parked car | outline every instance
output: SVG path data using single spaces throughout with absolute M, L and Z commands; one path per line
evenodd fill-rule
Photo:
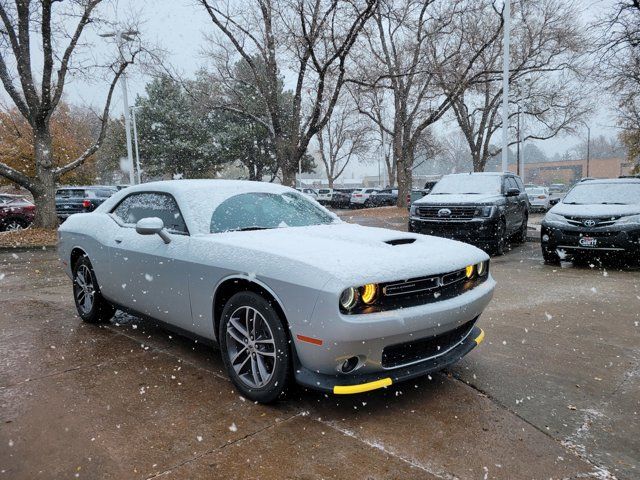
M 314 189 L 310 188 L 296 188 L 296 190 L 302 193 L 312 199 L 317 200 L 318 196 L 318 194 Z
M 31 225 L 35 216 L 35 205 L 23 197 L 18 195 L 0 194 L 0 231 L 12 231 L 26 228 Z
M 566 185 L 562 183 L 554 183 L 549 186 L 550 202 L 551 207 L 556 204 L 562 200 L 566 194 L 567 190 Z
M 520 178 L 510 173 L 471 173 L 445 175 L 434 187 L 431 193 L 411 205 L 409 224 L 409 231 L 457 239 L 480 246 L 499 255 L 503 253 L 509 238 L 514 237 L 516 241 L 523 243 L 526 239 L 529 208 L 527 195 Z
M 333 196 L 334 190 L 335 189 L 329 188 L 322 188 L 318 190 L 318 196 L 317 201 L 323 205 L 331 204 Z
M 361 393 L 424 375 L 456 362 L 482 341 L 485 335 L 476 322 L 491 299 L 495 283 L 489 272 L 489 256 L 475 247 L 444 239 L 346 223 L 317 203 L 290 188 L 269 183 L 216 180 L 183 180 L 141 184 L 116 193 L 92 213 L 71 216 L 59 229 L 59 256 L 73 284 L 73 295 L 80 318 L 89 323 L 109 320 L 118 308 L 156 319 L 179 331 L 218 343 L 226 370 L 241 395 L 253 401 L 266 402 L 275 400 L 293 380 L 307 387 L 335 394 Z
M 370 206 L 374 207 L 385 206 L 393 206 L 397 204 L 398 198 L 398 189 L 385 189 L 376 192 L 372 194 L 369 198 L 369 202 Z
M 57 189 L 55 199 L 57 216 L 60 222 L 64 221 L 71 215 L 77 213 L 85 213 L 93 211 L 107 199 L 115 193 L 119 191 L 117 187 L 107 186 L 72 186 L 68 187 L 62 187 Z
M 426 181 L 423 189 L 412 189 L 411 191 L 407 196 L 407 208 L 410 209 L 411 204 L 416 201 L 428 194 L 433 188 L 437 183 L 437 181 Z
M 354 189 L 333 189 L 331 199 L 329 205 L 334 208 L 350 208 L 350 203 L 351 195 Z
M 362 189 L 357 189 L 352 192 L 350 200 L 350 205 L 352 208 L 365 207 L 370 207 L 371 205 L 370 198 L 373 193 L 378 191 L 380 189 L 374 188 L 360 188 Z
M 545 187 L 529 187 L 525 189 L 527 193 L 531 212 L 534 210 L 547 211 L 550 207 L 550 195 L 548 189 Z
M 640 254 L 640 179 L 627 178 L 625 179 L 614 179 L 592 180 L 578 183 L 567 194 L 562 201 L 552 208 L 543 219 L 541 227 L 541 243 L 544 260 L 548 263 L 557 264 L 560 260 L 560 252 L 568 259 L 583 255 L 626 255 L 637 259 Z

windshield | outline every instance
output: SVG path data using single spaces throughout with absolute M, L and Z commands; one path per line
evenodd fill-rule
M 445 176 L 432 188 L 431 195 L 447 194 L 501 194 L 501 177 L 497 175 L 451 175 Z
M 568 204 L 640 204 L 640 183 L 583 183 L 575 186 L 564 198 L 563 203 Z
M 526 191 L 527 193 L 532 194 L 539 195 L 546 194 L 546 190 L 543 188 L 527 188 Z
M 318 225 L 331 223 L 335 220 L 329 213 L 311 201 L 297 194 L 288 192 L 283 194 L 261 193 L 256 192 L 236 195 L 225 200 L 217 207 L 212 216 L 210 230 L 211 234 L 230 231 L 269 229 L 287 227 Z
M 56 197 L 64 197 L 62 198 L 75 197 L 84 198 L 85 194 L 85 190 L 83 189 L 58 189 L 56 192 Z

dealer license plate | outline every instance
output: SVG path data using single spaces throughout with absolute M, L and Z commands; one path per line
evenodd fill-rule
M 580 238 L 579 243 L 581 246 L 586 247 L 596 247 L 597 245 L 597 239 L 592 237 L 585 236 L 585 237 Z

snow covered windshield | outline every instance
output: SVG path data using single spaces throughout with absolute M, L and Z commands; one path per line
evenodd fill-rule
M 270 229 L 285 227 L 318 225 L 331 223 L 335 220 L 330 214 L 301 195 L 289 192 L 281 194 L 259 192 L 239 194 L 231 197 L 222 202 L 214 211 L 211 219 L 210 232 L 215 233 L 233 231 Z
M 501 194 L 501 177 L 497 175 L 470 175 L 464 174 L 462 175 L 452 175 L 444 176 L 433 188 L 429 195 L 450 194 Z
M 575 186 L 564 198 L 563 203 L 568 204 L 640 204 L 640 183 L 583 183 Z

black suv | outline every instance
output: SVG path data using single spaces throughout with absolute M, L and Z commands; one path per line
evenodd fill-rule
M 543 219 L 541 230 L 541 242 L 542 252 L 545 262 L 555 264 L 560 262 L 561 257 L 571 259 L 587 256 L 640 258 L 640 178 L 621 178 L 617 179 L 587 180 L 576 184 L 559 203 L 550 210 Z
M 503 254 L 508 239 L 514 236 L 516 241 L 522 242 L 526 240 L 529 206 L 528 198 L 522 180 L 512 173 L 470 173 L 445 175 L 433 188 L 429 194 L 418 200 L 411 207 L 408 231 L 451 238 L 473 244 L 499 255 Z
M 56 211 L 59 221 L 62 222 L 72 214 L 90 212 L 94 210 L 112 195 L 118 191 L 117 187 L 109 186 L 72 186 L 68 187 L 62 187 L 57 189 L 55 199 Z

